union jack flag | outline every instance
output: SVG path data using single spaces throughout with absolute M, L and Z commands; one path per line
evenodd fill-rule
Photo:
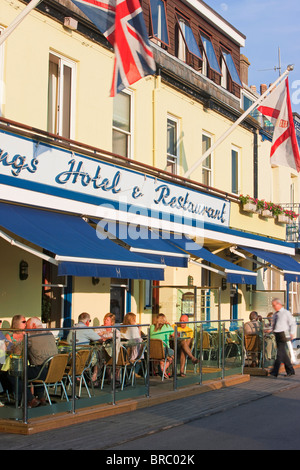
M 73 0 L 73 2 L 95 25 L 113 46 L 115 54 L 115 59 L 111 95 L 112 96 L 146 76 L 154 74 L 156 70 L 155 62 L 153 56 L 139 0 Z

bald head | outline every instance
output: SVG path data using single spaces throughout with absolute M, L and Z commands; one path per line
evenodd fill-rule
M 43 328 L 43 325 L 41 321 L 38 317 L 32 317 L 27 321 L 26 328 L 29 329 L 38 329 Z

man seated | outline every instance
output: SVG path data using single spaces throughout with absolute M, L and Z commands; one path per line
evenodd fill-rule
M 248 347 L 251 347 L 251 363 L 250 367 L 256 367 L 257 365 L 258 351 L 260 346 L 259 337 L 262 330 L 262 324 L 259 320 L 259 316 L 256 311 L 252 311 L 249 316 L 250 321 L 244 324 L 244 332 L 245 338 L 246 350 L 248 350 Z M 256 341 L 254 338 L 249 344 L 251 346 L 246 346 L 248 345 L 246 336 L 256 336 Z
M 73 326 L 79 329 L 76 332 L 76 345 L 89 345 L 91 341 L 95 342 L 100 340 L 100 335 L 93 330 L 89 328 L 91 321 L 89 313 L 83 311 L 78 318 L 78 323 Z M 68 335 L 67 340 L 71 345 L 72 342 L 73 330 L 70 330 Z
M 99 336 L 101 335 L 89 327 L 91 322 L 90 314 L 86 312 L 82 312 L 78 318 L 78 323 L 73 326 L 79 329 L 76 332 L 76 345 L 88 345 L 92 342 L 101 342 L 104 340 Z M 91 380 L 95 386 L 99 385 L 97 381 L 98 373 L 99 372 L 98 365 L 98 358 L 96 353 L 94 350 L 92 358 L 91 367 L 93 371 L 91 378 Z M 71 330 L 68 335 L 67 340 L 70 344 L 72 343 L 73 331 L 75 330 Z
M 28 368 L 28 381 L 36 378 L 39 374 L 46 360 L 58 354 L 55 338 L 51 331 L 46 330 L 44 331 L 33 331 L 28 333 L 28 358 L 30 365 Z M 46 404 L 46 400 L 44 396 L 44 389 L 42 385 L 33 386 L 35 387 L 33 393 L 30 387 L 28 387 L 28 407 L 32 408 Z M 26 326 L 26 329 L 31 330 L 43 329 L 43 325 L 40 319 L 36 317 L 28 319 Z M 45 380 L 48 371 L 48 367 L 45 367 L 40 378 L 41 380 Z
M 180 358 L 180 374 L 183 378 L 185 375 L 185 365 L 187 355 L 191 360 L 194 365 L 200 361 L 193 355 L 191 348 L 193 343 L 194 337 L 194 333 L 193 329 L 188 326 L 186 322 L 190 321 L 187 315 L 181 315 L 180 320 L 182 322 L 184 322 L 177 326 L 178 340 L 178 347 Z

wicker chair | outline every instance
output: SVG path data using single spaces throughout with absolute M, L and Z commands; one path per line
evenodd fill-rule
M 252 362 L 253 361 L 253 357 L 258 357 L 259 367 L 261 367 L 262 361 L 262 350 L 260 342 L 260 338 L 259 335 L 245 335 L 244 339 L 245 343 L 246 357 L 248 361 L 248 367 L 249 365 L 249 361 L 250 357 Z
M 116 366 L 120 371 L 120 376 L 121 390 L 123 390 L 125 385 L 126 373 L 128 368 L 131 367 L 131 362 L 129 361 L 127 352 L 125 347 L 121 345 L 120 348 L 118 358 L 116 365 Z M 111 357 L 105 364 L 104 366 L 101 384 L 101 389 L 103 389 L 104 382 L 107 369 L 111 369 L 112 371 L 113 365 L 113 360 Z
M 165 353 L 165 344 L 162 340 L 158 339 L 150 339 L 150 343 L 149 360 L 151 362 L 164 361 L 164 365 L 162 373 L 162 381 L 164 380 L 164 376 L 166 371 L 167 356 Z
M 63 381 L 63 379 L 69 356 L 68 354 L 59 354 L 49 358 L 44 363 L 37 377 L 28 381 L 30 382 L 29 386 L 38 384 L 43 384 L 49 404 L 52 405 L 52 404 L 48 390 L 49 387 L 54 387 L 58 385 L 61 385 L 63 391 L 62 398 L 64 394 L 69 402 L 68 396 Z M 41 379 L 41 376 L 46 367 L 48 367 L 47 375 L 45 379 Z
M 82 383 L 83 383 L 87 391 L 89 398 L 91 398 L 91 395 L 85 379 L 84 374 L 90 361 L 91 353 L 90 349 L 81 349 L 76 352 L 75 361 L 75 378 L 80 380 L 79 387 L 79 392 L 78 396 L 81 397 Z M 69 387 L 72 386 L 73 367 L 73 363 L 72 354 L 70 356 L 69 365 L 66 369 L 64 377 L 69 383 Z

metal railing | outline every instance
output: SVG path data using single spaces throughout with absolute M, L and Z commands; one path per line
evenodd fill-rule
M 150 366 L 153 362 L 150 356 L 150 324 L 132 325 L 122 325 L 91 327 L 86 327 L 87 330 L 105 330 L 106 336 L 110 336 L 110 342 L 88 344 L 79 344 L 77 340 L 79 333 L 79 327 L 25 330 L 5 330 L 5 332 L 23 332 L 22 349 L 16 353 L 16 343 L 6 342 L 6 353 L 0 361 L 3 365 L 1 372 L 1 384 L 4 376 L 10 380 L 11 389 L 3 392 L 2 401 L 7 400 L 4 406 L 0 407 L 0 419 L 12 419 L 27 423 L 31 418 L 67 412 L 74 414 L 81 408 L 106 404 L 116 405 L 120 400 L 135 397 L 149 397 L 150 393 L 163 387 L 169 391 L 176 391 L 179 387 L 186 386 L 192 383 L 201 385 L 203 381 L 212 378 L 221 379 L 230 374 L 243 373 L 243 340 L 243 330 L 242 321 L 188 322 L 194 336 L 194 354 L 197 359 L 196 365 L 187 356 L 186 363 L 186 377 L 177 376 L 177 369 L 180 364 L 178 352 L 180 349 L 178 333 L 182 323 L 176 323 L 174 327 L 173 345 L 174 349 L 173 372 L 173 380 L 163 380 L 161 374 L 155 376 Z M 32 358 L 32 339 L 36 333 L 40 335 L 51 332 L 56 338 L 58 354 L 68 354 L 68 362 L 70 374 L 68 383 L 66 374 L 63 379 L 64 389 L 58 382 L 51 387 L 51 404 L 46 402 L 46 406 L 28 407 L 29 387 L 35 382 L 28 375 Z M 90 350 L 89 364 L 85 369 L 87 385 L 90 393 L 83 389 L 79 389 L 79 380 L 76 370 L 76 359 L 78 351 L 86 348 Z M 141 359 L 143 372 L 136 377 L 136 370 L 133 366 L 134 361 L 130 361 L 130 352 L 136 344 L 143 344 L 144 355 Z M 143 332 L 142 341 L 138 343 L 121 339 L 122 329 L 139 327 Z M 97 388 L 90 382 L 95 365 L 99 366 L 97 373 L 101 380 Z M 109 365 L 111 372 L 111 382 L 105 380 L 103 373 L 103 364 Z M 101 350 L 108 345 L 110 353 L 102 363 L 98 356 Z M 237 332 L 240 334 L 238 342 L 228 343 L 230 337 Z M 205 342 L 208 334 L 214 343 L 208 351 Z M 121 350 L 127 355 L 123 363 L 119 360 Z M 235 343 L 237 348 L 230 358 L 229 350 Z M 71 339 L 68 343 L 61 338 L 66 338 L 69 333 Z M 116 383 L 118 374 L 120 383 Z M 235 367 L 231 366 L 236 360 Z

